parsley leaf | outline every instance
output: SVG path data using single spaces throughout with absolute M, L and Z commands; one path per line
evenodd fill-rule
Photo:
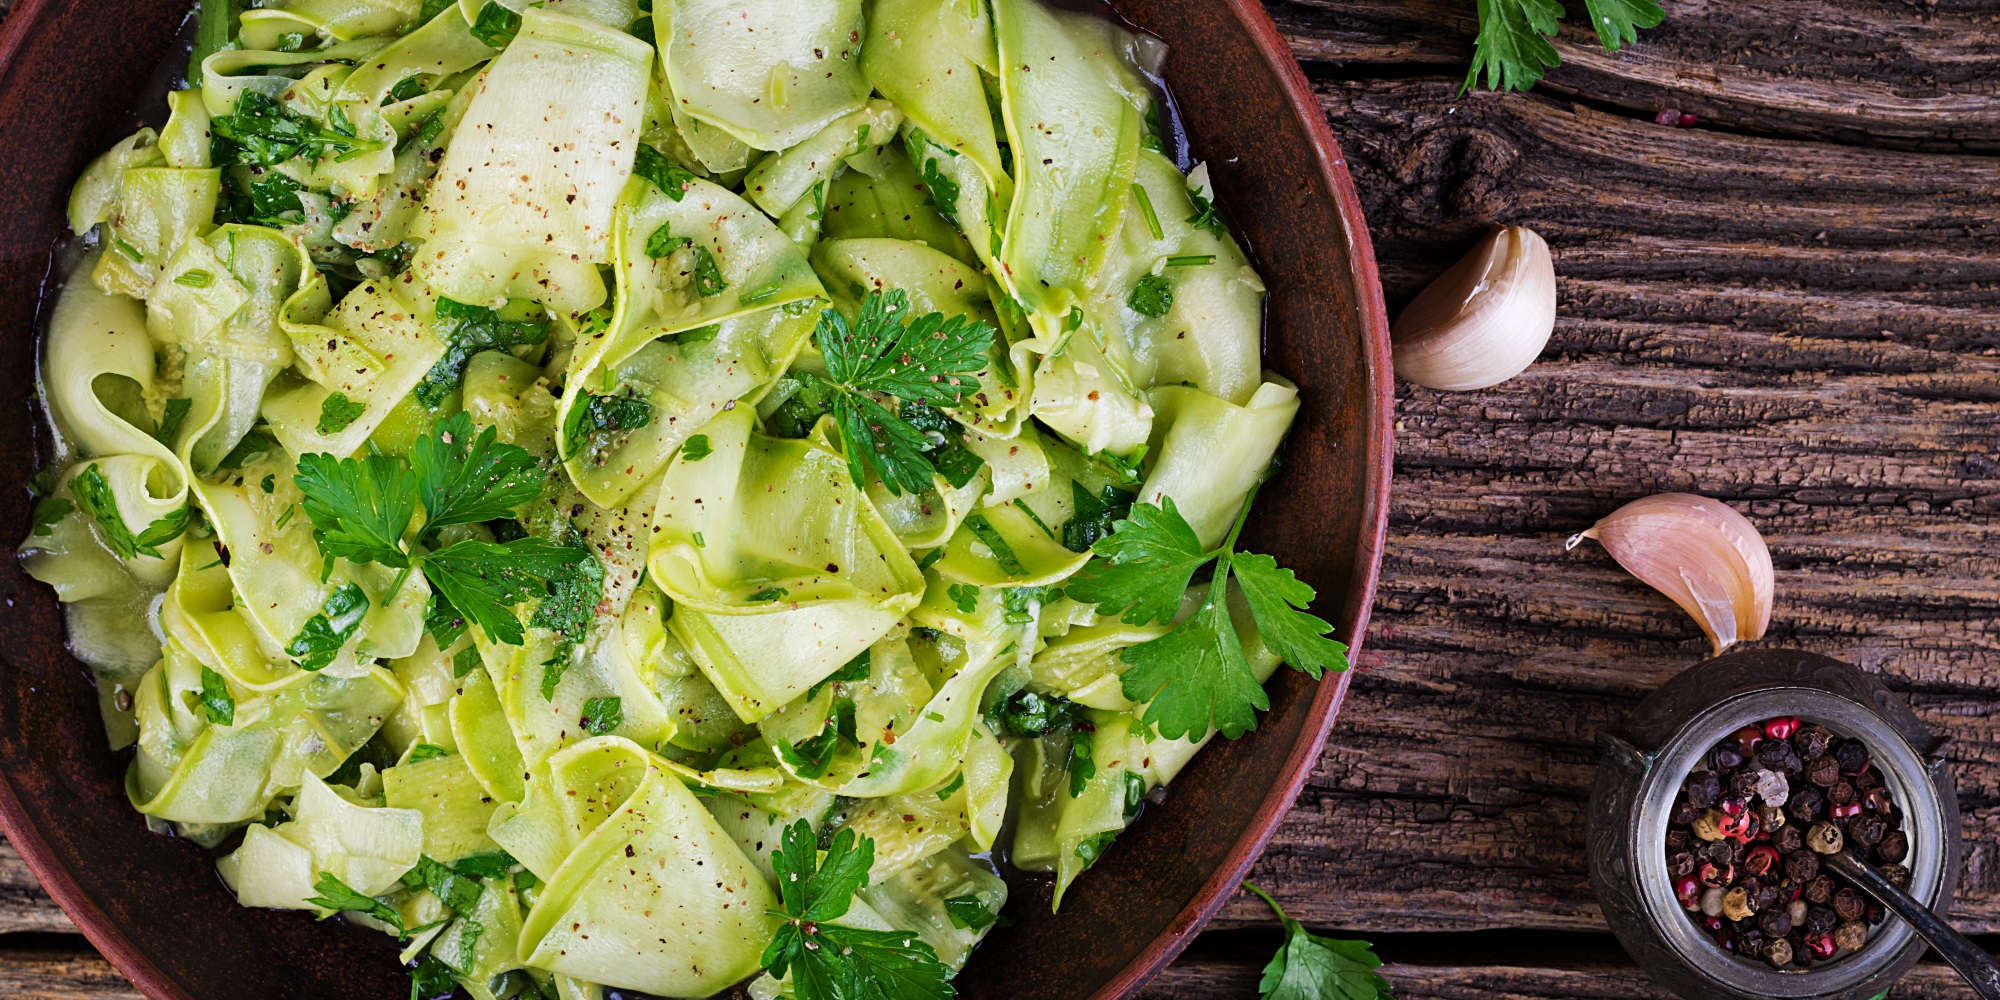
M 527 450 L 510 444 L 496 443 L 496 430 L 492 425 L 476 432 L 468 414 L 460 412 L 444 420 L 433 434 L 420 438 L 412 448 L 411 460 L 418 483 L 418 492 L 426 514 L 424 532 L 449 525 L 477 523 L 511 516 L 517 508 L 541 496 L 545 478 L 537 459 Z
M 1637 39 L 1637 29 L 1658 26 L 1664 19 L 1664 12 L 1654 0 L 1585 0 L 1589 16 L 1605 52 L 1612 53 Z
M 323 127 L 310 117 L 289 110 L 268 95 L 258 91 L 246 90 L 239 96 L 232 114 L 214 117 L 210 124 L 212 135 L 222 140 L 218 165 L 230 162 L 253 166 L 271 166 L 299 156 L 314 159 L 331 154 L 337 157 L 374 150 L 379 146 L 374 141 L 356 139 L 351 128 L 344 132 L 339 127 L 341 120 L 337 116 L 330 127 Z
M 427 743 L 419 743 L 412 748 L 404 763 L 418 763 L 450 756 L 450 752 L 439 746 Z
M 600 395 L 579 387 L 575 390 L 582 394 L 579 403 L 573 406 L 565 420 L 563 431 L 563 454 L 569 458 L 583 457 L 594 462 L 607 449 L 617 434 L 642 428 L 651 422 L 653 408 L 649 398 L 630 389 L 622 392 Z
M 694 241 L 689 237 L 672 235 L 670 231 L 670 223 L 663 223 L 652 232 L 645 243 L 644 252 L 649 258 L 660 259 L 685 246 L 691 245 Z
M 773 741 L 778 755 L 803 778 L 814 779 L 824 777 L 831 765 L 838 744 L 839 732 L 837 726 L 827 725 L 816 735 L 793 744 L 778 740 Z
M 966 517 L 961 523 L 983 544 L 991 551 L 993 560 L 1010 576 L 1027 576 L 1029 572 L 1007 541 L 983 514 L 974 513 Z
M 370 454 L 361 459 L 336 459 L 330 454 L 310 453 L 299 457 L 294 481 L 304 495 L 303 507 L 313 526 L 321 554 L 360 563 L 374 562 L 395 568 L 407 568 L 411 563 L 401 543 L 414 515 L 418 492 L 417 480 L 403 462 L 381 454 Z
M 819 858 L 811 822 L 802 819 L 782 832 L 780 848 L 771 857 L 780 885 L 785 922 L 761 958 L 774 979 L 791 972 L 797 1000 L 931 1000 L 955 995 L 950 970 L 939 961 L 934 950 L 911 932 L 867 930 L 831 923 L 848 912 L 855 892 L 866 885 L 874 853 L 874 840 L 857 836 L 852 828 L 841 829 L 832 839 L 823 860 Z
M 192 399 L 175 398 L 165 401 L 162 417 L 155 429 L 152 436 L 163 445 L 171 449 L 182 425 L 191 411 Z M 206 271 L 191 271 L 183 273 L 182 278 L 190 277 L 198 273 L 206 275 Z
M 525 634 L 511 607 L 544 593 L 544 587 L 562 573 L 563 568 L 588 557 L 583 550 L 550 544 L 537 538 L 521 538 L 504 544 L 473 540 L 461 541 L 426 555 L 422 563 L 428 582 L 472 623 L 480 626 L 496 642 L 519 646 Z
M 1096 769 L 1089 733 L 1079 730 L 1072 735 L 1066 766 L 1069 798 L 1079 798 L 1086 789 L 1090 780 L 1095 777 Z
M 228 726 L 233 724 L 235 712 L 235 701 L 228 689 L 224 677 L 204 664 L 201 668 L 201 684 L 200 701 L 206 718 L 211 725 Z
M 560 634 L 551 657 L 545 661 L 541 687 L 544 698 L 552 701 L 554 692 L 569 664 L 574 649 L 583 639 L 602 599 L 603 585 L 603 567 L 586 548 L 575 547 L 565 550 L 575 555 L 572 563 L 550 577 L 548 594 L 530 617 L 528 626 L 554 630 Z
M 652 146 L 641 143 L 636 152 L 633 174 L 654 183 L 671 201 L 680 202 L 684 197 L 688 187 L 696 178 L 691 171 L 669 159 Z
M 547 340 L 550 325 L 545 321 L 506 315 L 501 311 L 440 297 L 437 302 L 434 315 L 437 321 L 435 333 L 447 346 L 447 350 L 434 364 L 414 390 L 419 402 L 432 410 L 441 407 L 451 392 L 463 385 L 465 370 L 472 356 L 480 352 L 527 344 L 541 344 Z M 505 312 L 519 311 L 510 306 Z
M 411 1000 L 436 1000 L 453 995 L 458 983 L 452 969 L 437 957 L 426 952 L 421 959 L 408 968 L 412 983 Z
M 439 900 L 456 913 L 470 915 L 483 895 L 484 888 L 477 879 L 439 862 L 428 855 L 420 855 L 417 864 L 401 877 L 402 884 L 413 891 L 427 887 Z
M 479 11 L 470 29 L 472 36 L 482 44 L 495 49 L 505 48 L 519 32 L 521 25 L 521 16 L 501 4 L 489 1 Z
M 708 298 L 720 294 L 728 287 L 710 250 L 705 246 L 693 245 L 693 274 L 698 294 L 701 298 Z
M 620 697 L 600 697 L 588 699 L 584 706 L 581 723 L 584 729 L 594 736 L 604 735 L 616 729 L 623 721 Z
M 1133 311 L 1149 318 L 1157 318 L 1165 315 L 1171 310 L 1174 300 L 1172 282 L 1163 275 L 1148 274 L 1139 280 L 1128 297 L 1127 304 Z
M 1346 670 L 1346 646 L 1325 637 L 1333 626 L 1304 610 L 1315 597 L 1313 589 L 1265 555 L 1232 551 L 1255 495 L 1245 497 L 1234 528 L 1220 548 L 1206 552 L 1169 497 L 1159 506 L 1140 504 L 1091 548 L 1097 557 L 1066 584 L 1066 593 L 1077 601 L 1098 604 L 1100 614 L 1119 615 L 1126 624 L 1170 623 L 1178 615 L 1181 599 L 1196 572 L 1212 560 L 1217 563 L 1208 592 L 1196 612 L 1162 636 L 1124 649 L 1121 689 L 1127 699 L 1147 705 L 1141 721 L 1169 739 L 1203 737 L 1212 726 L 1232 740 L 1255 726 L 1255 711 L 1268 708 L 1268 699 L 1250 668 L 1226 604 L 1227 584 L 1235 574 L 1265 645 L 1292 666 L 1318 679 L 1326 669 Z
M 1066 586 L 1066 592 L 1078 602 L 1098 604 L 1100 615 L 1119 615 L 1126 624 L 1142 625 L 1173 620 L 1194 574 L 1216 554 L 1204 551 L 1194 531 L 1180 515 L 1171 497 L 1163 497 L 1163 505 L 1140 504 L 1131 508 L 1129 519 L 1115 523 L 1112 534 L 1097 541 L 1092 549 L 1100 558 L 1091 560 Z
M 112 551 L 122 558 L 131 559 L 141 554 L 161 558 L 157 546 L 178 538 L 185 530 L 190 518 L 189 509 L 184 506 L 175 512 L 155 521 L 136 537 L 128 528 L 119 510 L 113 489 L 97 464 L 93 463 L 71 480 L 69 485 L 76 507 L 93 518 L 99 526 L 99 536 Z
M 699 462 L 712 454 L 712 447 L 709 438 L 705 435 L 698 434 L 690 437 L 683 443 L 681 457 L 684 462 Z
M 1129 700 L 1148 704 L 1142 722 L 1156 724 L 1162 737 L 1201 739 L 1212 726 L 1232 740 L 1255 727 L 1255 711 L 1269 708 L 1268 699 L 1245 658 L 1226 605 L 1220 574 L 1196 614 L 1163 636 L 1125 649 L 1120 657 L 1128 666 L 1122 677 L 1122 689 Z
M 400 935 L 404 929 L 400 913 L 379 900 L 361 894 L 330 873 L 321 873 L 313 887 L 317 895 L 302 900 L 307 904 L 335 912 L 362 912 L 394 927 Z M 324 920 L 333 913 L 319 915 L 318 919 Z
M 32 534 L 36 536 L 47 536 L 52 534 L 52 527 L 77 509 L 76 504 L 69 499 L 46 497 L 38 501 L 34 509 Z
M 951 177 L 939 170 L 937 158 L 925 156 L 921 179 L 928 193 L 925 204 L 935 208 L 939 214 L 955 226 L 960 225 L 957 210 L 960 194 L 960 185 Z
M 975 585 L 958 583 L 953 583 L 947 587 L 947 596 L 961 614 L 973 614 L 976 610 L 981 588 Z
M 300 631 L 285 648 L 286 653 L 296 659 L 303 670 L 316 671 L 332 663 L 348 639 L 352 638 L 362 622 L 369 607 L 369 600 L 359 585 L 350 582 L 334 589 L 323 602 L 321 612 L 308 619 Z
M 366 403 L 349 399 L 343 392 L 334 392 L 323 399 L 319 419 L 314 430 L 321 435 L 335 434 L 344 430 L 356 419 L 363 415 L 367 409 Z
M 1290 569 L 1278 566 L 1271 556 L 1244 552 L 1231 557 L 1231 570 L 1246 599 L 1264 644 L 1284 661 L 1318 679 L 1326 668 L 1337 671 L 1347 669 L 1347 646 L 1326 636 L 1334 626 L 1304 610 L 1316 594 L 1310 586 L 1298 580 Z
M 870 678 L 872 670 L 872 662 L 869 650 L 865 649 L 834 672 L 809 688 L 806 697 L 809 700 L 817 695 L 820 690 L 831 684 L 848 684 L 864 682 Z
M 1105 830 L 1084 839 L 1078 844 L 1074 851 L 1075 856 L 1084 862 L 1086 866 L 1093 865 L 1113 843 L 1121 831 L 1117 830 Z
M 984 929 L 997 921 L 998 915 L 994 913 L 975 895 L 968 894 L 944 900 L 943 904 L 951 924 L 956 928 L 978 930 Z
M 1283 922 L 1287 939 L 1265 968 L 1258 988 L 1261 1000 L 1391 1000 L 1390 983 L 1374 971 L 1382 964 L 1365 941 L 1329 939 L 1312 934 L 1288 915 L 1271 896 L 1247 881 L 1243 886 L 1266 901 Z
M 459 874 L 484 878 L 498 878 L 520 863 L 506 850 L 494 850 L 466 856 L 452 863 L 451 867 Z
M 1543 77 L 1545 68 L 1557 65 L 1561 58 L 1547 36 L 1555 35 L 1564 11 L 1558 0 L 1478 0 L 1479 26 L 1474 56 L 1462 90 L 1471 90 L 1484 70 L 1486 87 L 1496 90 L 1528 90 Z
M 954 406 L 981 387 L 974 375 L 984 368 L 994 329 L 965 315 L 947 319 L 939 312 L 906 319 L 911 310 L 905 292 L 895 289 L 887 293 L 868 292 L 852 325 L 834 308 L 822 310 L 814 336 L 826 362 L 828 384 L 835 390 L 832 411 L 843 438 L 852 476 L 859 484 L 874 471 L 893 495 L 927 489 L 938 472 L 925 453 L 937 445 L 925 435 L 881 405 L 869 393 L 940 408 Z
M 1217 239 L 1227 238 L 1229 231 L 1212 199 L 1204 195 L 1197 189 L 1189 187 L 1187 193 L 1195 212 L 1183 221 L 1199 229 L 1206 229 Z M 1527 0 L 1527 2 L 1543 2 L 1543 0 Z M 1510 2 L 1510 0 L 1497 0 L 1497 2 Z M 1481 0 L 1482 4 L 1489 0 Z
M 1062 540 L 1065 547 L 1073 552 L 1088 552 L 1098 541 L 1111 535 L 1117 523 L 1129 517 L 1134 498 L 1132 494 L 1107 485 L 1100 495 L 1093 495 L 1079 482 L 1072 481 L 1072 518 L 1063 525 Z
M 432 634 L 440 651 L 449 648 L 463 636 L 467 628 L 466 620 L 444 595 L 434 591 L 425 621 L 425 630 Z

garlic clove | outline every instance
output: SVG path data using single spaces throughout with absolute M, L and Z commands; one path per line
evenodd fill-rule
M 1556 288 L 1551 254 L 1545 241 L 1526 227 L 1496 227 L 1479 245 L 1433 282 L 1401 313 L 1391 331 L 1395 374 L 1418 385 L 1440 390 L 1468 390 L 1492 387 L 1520 373 L 1540 355 L 1552 331 L 1556 309 Z
M 1665 493 L 1632 501 L 1566 541 L 1565 549 L 1574 549 L 1584 538 L 1596 539 L 1621 566 L 1674 601 L 1700 624 L 1718 654 L 1734 643 L 1762 638 L 1769 624 L 1774 590 L 1774 571 L 1768 548 L 1753 524 L 1721 501 L 1685 493 Z

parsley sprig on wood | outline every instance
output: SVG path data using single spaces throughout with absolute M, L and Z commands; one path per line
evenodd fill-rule
M 833 390 L 832 413 L 842 436 L 852 477 L 859 483 L 874 474 L 893 495 L 930 489 L 938 471 L 927 453 L 936 445 L 928 436 L 875 399 L 878 395 L 941 409 L 954 407 L 981 389 L 976 374 L 985 368 L 994 328 L 967 316 L 946 317 L 936 312 L 914 317 L 906 294 L 901 290 L 867 293 L 853 325 L 835 309 L 822 310 L 814 335 L 827 369 L 826 385 Z
M 375 563 L 402 571 L 389 591 L 392 596 L 410 570 L 420 568 L 439 598 L 500 643 L 521 644 L 524 628 L 511 608 L 530 598 L 545 596 L 548 583 L 588 553 L 531 537 L 500 543 L 468 539 L 430 550 L 438 529 L 504 518 L 540 495 L 546 476 L 538 460 L 523 448 L 496 442 L 493 427 L 475 434 L 470 418 L 462 412 L 447 419 L 414 446 L 409 460 L 374 453 L 357 460 L 316 453 L 300 456 L 296 477 L 321 555 L 360 564 Z M 411 526 L 420 505 L 425 517 L 414 540 Z
M 1528 90 L 1543 77 L 1544 71 L 1559 64 L 1561 57 L 1551 42 L 1566 11 L 1558 0 L 1477 0 L 1479 27 L 1474 57 L 1463 88 L 1471 89 L 1484 71 L 1486 88 L 1498 90 Z M 1637 29 L 1658 26 L 1665 17 L 1656 0 L 1585 0 L 1589 18 L 1607 55 L 1637 39 Z
M 780 849 L 771 855 L 782 899 L 784 923 L 761 958 L 771 975 L 781 979 L 790 971 L 797 1000 L 926 1000 L 954 996 L 950 970 L 939 960 L 933 948 L 912 932 L 871 930 L 832 923 L 848 913 L 855 893 L 866 885 L 874 856 L 874 841 L 843 828 L 832 839 L 822 859 L 809 821 L 801 820 L 782 831 Z
M 1256 490 L 1250 491 L 1226 540 L 1216 549 L 1206 549 L 1169 496 L 1160 505 L 1139 504 L 1091 547 L 1096 557 L 1065 585 L 1066 594 L 1077 601 L 1097 604 L 1099 613 L 1135 625 L 1173 623 L 1196 573 L 1213 562 L 1215 567 L 1209 591 L 1195 612 L 1164 635 L 1122 650 L 1124 697 L 1147 706 L 1141 721 L 1168 738 L 1202 738 L 1213 727 L 1231 740 L 1256 727 L 1255 711 L 1269 708 L 1267 696 L 1247 660 L 1226 603 L 1227 581 L 1233 577 L 1241 590 L 1265 647 L 1296 668 L 1318 679 L 1323 671 L 1347 669 L 1346 646 L 1327 637 L 1333 626 L 1304 610 L 1315 597 L 1315 590 L 1267 555 L 1234 550 Z

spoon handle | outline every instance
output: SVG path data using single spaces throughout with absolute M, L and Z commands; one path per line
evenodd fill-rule
M 1981 1000 L 2000 1000 L 2000 968 L 1990 956 L 1870 865 L 1844 850 L 1821 856 L 1823 864 L 1846 878 L 1879 903 L 1907 921 L 1919 935 L 1963 977 Z

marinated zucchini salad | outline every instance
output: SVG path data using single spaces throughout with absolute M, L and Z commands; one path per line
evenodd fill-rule
M 1107 19 L 1016 0 L 294 0 L 248 9 L 202 0 L 188 87 L 169 94 L 170 117 L 106 151 L 76 182 L 69 205 L 76 263 L 45 330 L 39 386 L 56 438 L 22 559 L 65 603 L 72 650 L 94 670 L 112 748 L 132 750 L 127 795 L 153 827 L 218 851 L 220 874 L 243 905 L 333 914 L 395 936 L 419 997 L 705 997 L 747 980 L 758 998 L 938 998 L 1003 911 L 1003 866 L 1052 878 L 1052 906 L 1209 739 L 1250 731 L 1281 661 L 1316 676 L 1347 664 L 1306 583 L 1236 540 L 1298 408 L 1296 387 L 1259 364 L 1264 288 L 1176 137 L 1157 81 L 1164 47 Z

